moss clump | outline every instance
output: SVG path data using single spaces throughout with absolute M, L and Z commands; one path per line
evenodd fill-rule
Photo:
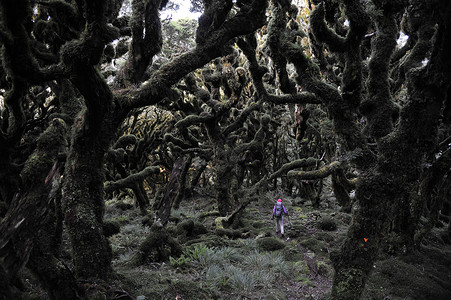
M 303 236 L 307 236 L 307 230 L 305 226 L 300 224 L 294 223 L 288 228 L 287 229 L 287 236 L 293 239 L 298 238 Z
M 177 229 L 176 230 L 178 235 L 195 236 L 200 235 L 198 234 L 203 234 L 207 233 L 207 229 L 206 228 L 203 224 L 198 222 L 194 222 L 193 220 L 186 220 L 177 225 Z
M 283 257 L 284 255 L 285 260 L 295 262 L 303 260 L 303 254 L 297 246 L 298 245 L 293 245 L 289 247 L 285 247 L 282 251 Z
M 337 299 L 356 299 L 356 295 L 360 295 L 359 294 L 360 289 L 363 284 L 363 280 L 364 276 L 362 273 L 362 271 L 354 268 L 350 268 L 343 271 L 337 275 L 340 279 L 338 284 L 334 288 L 332 292 L 332 298 Z
M 429 262 L 419 266 L 407 263 L 397 258 L 391 258 L 386 260 L 378 262 L 368 282 L 367 287 L 363 295 L 364 299 L 382 299 L 389 296 L 393 299 L 435 299 L 440 300 L 451 299 L 451 283 L 443 277 L 443 268 L 440 273 L 436 272 L 437 266 Z M 420 257 L 416 257 L 420 260 Z
M 303 240 L 299 243 L 303 246 L 312 251 L 316 254 L 323 254 L 327 252 L 327 250 L 325 242 L 319 240 L 314 238 L 310 238 Z
M 314 235 L 315 238 L 319 240 L 324 241 L 328 243 L 332 242 L 335 239 L 333 235 L 327 232 L 316 232 Z
M 317 225 L 319 229 L 329 231 L 333 231 L 337 229 L 337 225 L 336 220 L 329 216 L 323 216 L 319 221 Z
M 179 240 L 182 242 L 196 238 L 200 235 L 203 234 L 207 233 L 207 229 L 206 228 L 202 223 L 196 222 L 192 220 L 185 220 L 177 225 L 175 231 L 177 235 Z
M 318 274 L 325 276 L 328 275 L 329 271 L 330 268 L 328 264 L 322 261 L 318 261 L 320 262 L 317 262 L 317 266 Z
M 233 239 L 237 239 L 242 237 L 242 233 L 240 230 L 228 229 L 223 228 L 219 228 L 217 229 L 216 230 L 216 235 L 220 236 L 221 237 L 226 236 Z
M 252 223 L 252 227 L 257 228 L 257 229 L 265 227 L 266 225 L 265 221 L 257 220 L 259 221 L 255 221 Z
M 141 245 L 137 254 L 133 257 L 133 264 L 138 265 L 144 264 L 148 262 L 161 262 L 168 261 L 170 256 L 175 257 L 179 257 L 182 253 L 182 249 L 179 243 L 173 238 L 170 235 L 160 224 L 154 223 L 152 226 L 150 231 L 144 242 Z
M 282 241 L 278 239 L 271 237 L 267 237 L 257 240 L 257 242 L 259 249 L 266 251 L 274 251 L 279 250 L 285 248 L 285 243 Z

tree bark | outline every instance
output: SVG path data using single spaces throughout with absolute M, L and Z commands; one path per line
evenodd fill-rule
M 416 199 L 425 154 L 435 148 L 438 128 L 438 122 L 449 85 L 451 60 L 449 56 L 450 46 L 445 41 L 451 37 L 451 30 L 444 24 L 449 23 L 451 7 L 449 2 L 443 1 L 434 9 L 435 13 L 425 12 L 426 18 L 435 16 L 438 24 L 435 43 L 428 66 L 411 72 L 408 81 L 408 88 L 409 101 L 402 111 L 400 121 L 394 132 L 379 141 L 380 154 L 377 166 L 368 175 L 363 177 L 357 186 L 356 193 L 360 206 L 348 231 L 347 237 L 341 248 L 340 253 L 331 257 L 336 271 L 331 295 L 335 299 L 359 299 L 364 287 L 368 275 L 378 254 L 379 244 L 384 241 L 389 230 L 400 238 L 400 242 L 394 245 L 389 243 L 394 251 L 408 251 L 413 243 L 415 229 L 417 225 L 412 222 L 411 205 Z M 366 243 L 363 238 L 368 239 Z
M 174 200 L 176 196 L 179 191 L 180 185 L 180 177 L 185 164 L 183 157 L 179 157 L 174 163 L 170 179 L 166 186 L 164 195 L 160 205 L 158 209 L 158 216 L 160 220 L 162 225 L 165 226 L 169 220 L 169 218 Z

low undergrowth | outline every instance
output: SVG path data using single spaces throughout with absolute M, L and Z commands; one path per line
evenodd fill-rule
M 216 214 L 213 207 L 205 206 L 207 199 L 192 199 L 184 201 L 179 209 L 174 211 L 165 230 L 181 244 L 181 255 L 168 257 L 165 261 L 145 260 L 145 264 L 136 264 L 136 258 L 140 246 L 152 232 L 151 226 L 152 218 L 142 216 L 138 208 L 122 209 L 127 204 L 132 205 L 132 199 L 117 202 L 113 200 L 107 202 L 105 221 L 120 225 L 120 232 L 109 237 L 113 252 L 113 266 L 117 276 L 111 284 L 128 293 L 136 300 L 179 299 L 189 300 L 208 299 L 279 299 L 283 300 L 312 299 L 327 299 L 332 282 L 333 270 L 328 254 L 339 246 L 351 221 L 351 215 L 330 208 L 333 203 L 316 210 L 308 203 L 286 197 L 284 201 L 290 213 L 285 223 L 285 237 L 276 236 L 274 222 L 271 217 L 273 203 L 269 194 L 261 202 L 253 203 L 245 210 L 241 227 L 234 229 L 236 235 L 221 234 L 215 227 Z M 404 257 L 388 257 L 376 262 L 362 299 L 410 300 L 451 299 L 451 247 L 445 241 L 440 239 L 441 232 L 434 230 L 421 249 Z M 48 298 L 30 274 L 26 274 L 25 299 L 43 300 Z

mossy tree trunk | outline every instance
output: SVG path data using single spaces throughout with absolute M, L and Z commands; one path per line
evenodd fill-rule
M 27 161 L 21 173 L 21 177 L 24 186 L 20 194 L 14 199 L 6 216 L 2 222 L 0 228 L 2 235 L 0 252 L 2 257 L 2 264 L 6 265 L 9 278 L 15 278 L 25 263 L 42 284 L 50 299 L 83 299 L 83 294 L 70 270 L 58 262 L 62 229 L 60 200 L 60 176 L 59 169 L 63 166 L 58 160 L 60 155 L 65 152 L 67 147 L 66 134 L 67 128 L 65 122 L 60 119 L 54 119 L 49 127 L 38 139 L 37 148 Z M 13 289 L 6 287 L 5 291 L 12 293 Z M 4 282 L 8 284 L 9 279 Z
M 427 27 L 431 16 L 438 24 L 435 42 L 428 66 L 411 71 L 408 77 L 408 102 L 401 112 L 399 124 L 394 131 L 378 141 L 380 154 L 375 168 L 358 183 L 356 193 L 360 208 L 354 218 L 345 241 L 340 251 L 333 259 L 336 272 L 332 292 L 333 299 L 359 299 L 368 274 L 373 267 L 381 243 L 385 244 L 390 251 L 399 252 L 409 251 L 413 244 L 415 230 L 418 225 L 412 218 L 412 205 L 418 198 L 419 183 L 423 170 L 424 155 L 436 147 L 438 122 L 449 85 L 451 60 L 449 56 L 450 47 L 444 42 L 451 37 L 451 30 L 444 24 L 448 23 L 451 10 L 450 4 L 442 1 L 430 11 L 424 7 L 421 23 Z M 387 129 L 382 126 L 383 122 L 379 118 L 373 129 L 380 133 Z M 396 242 L 388 239 L 388 234 L 397 236 Z M 384 118 L 392 118 L 388 113 Z M 368 238 L 367 243 L 362 238 Z M 446 12 L 441 15 L 439 11 Z
M 98 64 L 105 45 L 117 36 L 118 32 L 113 28 L 108 26 L 105 13 L 107 6 L 106 0 L 85 3 L 85 10 L 87 25 L 82 38 L 66 44 L 61 54 L 63 60 L 71 69 L 71 80 L 74 85 L 83 96 L 86 107 L 76 119 L 72 134 L 71 143 L 65 166 L 63 190 L 63 206 L 65 222 L 72 242 L 74 267 L 76 275 L 81 278 L 107 278 L 111 272 L 111 259 L 112 255 L 109 243 L 103 233 L 104 193 L 103 187 L 104 177 L 104 156 L 110 145 L 113 137 L 113 96 L 109 88 L 97 69 Z
M 174 200 L 174 203 L 173 207 L 177 210 L 180 206 L 181 201 L 182 201 L 187 194 L 187 190 L 186 183 L 188 175 L 188 172 L 191 166 L 192 161 L 192 157 L 193 156 L 189 155 L 184 163 L 184 166 L 182 172 L 181 171 L 179 182 L 180 180 L 179 187 L 179 188 L 176 196 Z
M 184 169 L 186 163 L 183 158 L 184 157 L 179 157 L 174 163 L 172 168 L 171 177 L 165 188 L 165 192 L 158 208 L 158 215 L 157 215 L 162 226 L 164 226 L 168 223 L 172 207 L 175 199 L 180 189 L 181 183 L 181 176 Z

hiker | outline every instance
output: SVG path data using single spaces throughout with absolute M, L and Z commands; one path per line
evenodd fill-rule
M 288 215 L 288 213 L 286 209 L 283 205 L 282 203 L 282 199 L 279 198 L 273 209 L 272 218 L 272 219 L 276 218 L 276 234 L 280 232 L 282 237 L 284 236 L 283 213 L 284 214 Z

